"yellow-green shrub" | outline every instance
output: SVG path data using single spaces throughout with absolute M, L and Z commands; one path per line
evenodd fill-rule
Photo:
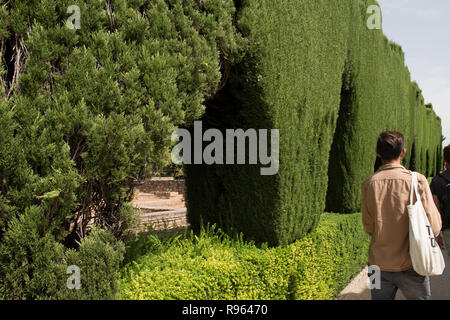
M 231 238 L 213 227 L 205 229 L 197 236 L 192 233 L 170 239 L 160 239 L 154 235 L 143 236 L 128 248 L 126 264 L 121 271 L 120 290 L 122 299 L 190 299 L 194 300 L 271 299 L 332 299 L 366 263 L 368 238 L 362 230 L 360 214 L 345 215 L 323 214 L 317 231 L 291 245 L 270 248 L 266 245 L 258 246 L 251 242 L 246 242 L 240 237 Z

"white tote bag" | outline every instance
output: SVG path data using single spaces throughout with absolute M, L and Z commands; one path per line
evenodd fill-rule
M 440 275 L 444 272 L 445 264 L 444 259 L 440 248 L 436 241 L 427 216 L 421 201 L 421 198 L 418 191 L 418 181 L 416 172 L 412 172 L 412 179 L 410 200 L 410 204 L 407 208 L 409 217 L 409 234 L 410 254 L 414 270 L 419 274 L 423 276 L 435 276 Z M 417 200 L 415 204 L 413 204 L 413 195 L 415 194 Z

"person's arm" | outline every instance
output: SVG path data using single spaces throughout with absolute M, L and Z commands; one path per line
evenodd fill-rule
M 422 174 L 419 179 L 419 188 L 421 192 L 421 198 L 423 206 L 427 215 L 434 235 L 437 237 L 439 236 L 442 226 L 441 216 L 437 206 L 436 207 L 435 201 L 427 180 Z
M 435 204 L 436 207 L 441 214 L 440 202 L 437 196 L 438 195 L 433 194 L 433 200 Z
M 436 207 L 440 213 L 442 218 L 441 208 L 439 199 L 437 195 L 433 193 L 433 191 L 430 185 L 430 188 L 432 192 L 433 200 L 434 202 Z M 444 243 L 441 234 L 440 234 L 435 238 L 437 242 L 441 249 L 444 249 Z
M 368 183 L 364 182 L 362 185 L 362 219 L 363 225 L 365 232 L 371 236 L 373 235 L 374 229 L 374 220 L 372 215 L 371 214 L 367 205 L 367 193 Z
M 442 180 L 439 176 L 435 176 L 437 177 L 434 177 L 430 185 L 431 195 L 432 193 L 433 199 L 433 200 L 439 212 L 441 213 L 441 209 L 440 200 L 442 196 L 442 190 L 444 187 L 442 184 Z

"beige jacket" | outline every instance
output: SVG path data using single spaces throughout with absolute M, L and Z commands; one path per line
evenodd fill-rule
M 411 172 L 400 165 L 388 164 L 382 166 L 379 170 L 364 181 L 362 185 L 362 217 L 364 229 L 371 237 L 369 252 L 369 264 L 379 266 L 382 271 L 398 272 L 410 269 L 412 265 L 409 253 L 409 221 L 407 207 L 410 201 Z M 439 235 L 441 228 L 441 219 L 440 214 L 434 203 L 429 185 L 424 175 L 418 173 L 419 191 L 423 205 L 435 236 Z

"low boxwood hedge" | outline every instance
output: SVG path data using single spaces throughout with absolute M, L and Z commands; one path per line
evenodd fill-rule
M 244 241 L 242 236 L 228 236 L 214 226 L 203 228 L 199 235 L 187 232 L 183 235 L 162 238 L 152 234 L 143 235 L 128 247 L 124 264 L 121 269 L 120 292 L 121 299 L 181 299 L 185 300 L 282 299 L 333 299 L 366 264 L 369 239 L 362 229 L 360 213 L 344 215 L 326 213 L 322 215 L 319 226 L 315 232 L 288 246 L 269 247 L 264 244 L 258 246 L 251 242 Z

